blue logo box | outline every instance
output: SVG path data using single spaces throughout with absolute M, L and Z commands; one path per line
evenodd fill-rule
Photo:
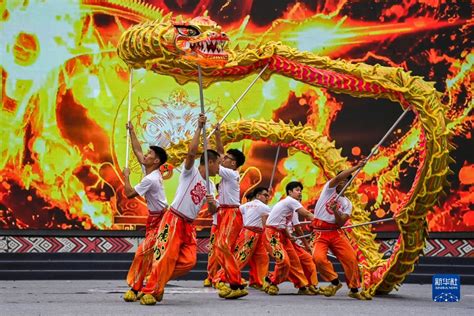
M 432 277 L 432 297 L 433 301 L 438 302 L 459 302 L 461 298 L 460 293 L 460 288 L 461 284 L 459 275 L 449 274 L 437 274 Z

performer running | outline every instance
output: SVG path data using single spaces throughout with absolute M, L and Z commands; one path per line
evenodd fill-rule
M 145 177 L 134 187 L 131 186 L 129 177 L 130 173 L 129 169 L 125 168 L 123 172 L 124 176 L 124 188 L 125 194 L 129 199 L 134 198 L 139 195 L 145 198 L 149 212 L 146 225 L 145 238 L 138 247 L 127 276 L 127 282 L 131 289 L 124 293 L 123 299 L 128 302 L 136 301 L 142 288 L 144 279 L 149 272 L 153 261 L 153 248 L 158 231 L 159 226 L 164 213 L 168 206 L 166 197 L 164 191 L 162 176 L 159 167 L 167 161 L 167 153 L 163 148 L 156 146 L 150 146 L 147 153 L 143 154 L 142 149 L 132 125 L 130 121 L 127 126 L 130 135 L 133 151 L 138 161 L 144 169 Z
M 315 218 L 312 225 L 315 229 L 315 236 L 313 256 L 317 269 L 322 277 L 332 283 L 326 287 L 321 287 L 321 290 L 325 296 L 334 296 L 342 286 L 334 270 L 333 266 L 326 256 L 329 248 L 340 262 L 343 268 L 347 285 L 350 288 L 349 297 L 361 300 L 370 300 L 371 296 L 364 291 L 359 292 L 360 285 L 360 274 L 356 254 L 349 241 L 340 227 L 351 217 L 352 205 L 349 199 L 342 195 L 335 201 L 336 197 L 346 184 L 352 178 L 352 173 L 365 165 L 366 161 L 362 160 L 355 166 L 339 173 L 336 177 L 327 182 L 324 187 L 314 210 Z
M 268 295 L 277 295 L 279 291 L 278 284 L 290 279 L 299 290 L 299 294 L 310 294 L 307 287 L 309 283 L 303 272 L 303 270 L 297 254 L 291 241 L 293 238 L 287 229 L 291 226 L 293 215 L 296 212 L 306 219 L 313 220 L 313 214 L 306 210 L 300 203 L 303 187 L 302 183 L 294 181 L 287 184 L 286 189 L 287 197 L 279 202 L 273 207 L 267 220 L 265 231 L 266 239 L 266 245 L 269 253 L 275 259 L 276 263 L 274 271 L 266 280 L 270 285 L 265 290 Z
M 222 157 L 222 162 L 219 170 L 219 174 L 222 179 L 219 185 L 219 205 L 217 221 L 217 228 L 215 240 L 215 248 L 217 261 L 224 271 L 225 280 L 229 283 L 230 287 L 226 286 L 223 282 L 218 282 L 219 297 L 223 298 L 232 299 L 238 298 L 247 295 L 247 291 L 242 283 L 239 265 L 233 254 L 234 247 L 242 227 L 242 216 L 239 209 L 240 201 L 240 176 L 237 169 L 245 163 L 245 156 L 239 149 L 230 149 L 224 155 L 224 148 L 221 139 L 220 130 L 220 126 L 217 124 L 215 133 L 217 150 Z
M 206 120 L 205 116 L 201 112 L 198 122 L 198 126 L 189 147 L 175 197 L 168 212 L 166 212 L 160 225 L 158 236 L 154 248 L 154 260 L 150 276 L 143 290 L 144 295 L 140 298 L 140 303 L 146 305 L 153 305 L 162 300 L 165 285 L 171 279 L 183 275 L 193 268 L 196 262 L 196 231 L 192 223 L 197 216 L 203 204 L 207 202 L 209 211 L 213 215 L 217 210 L 217 202 L 213 196 L 215 189 L 214 184 L 210 181 L 210 193 L 206 189 L 206 175 L 204 153 L 201 157 L 199 168 L 194 167 L 194 163 L 197 153 L 200 134 Z M 208 150 L 208 162 L 209 176 L 214 176 L 219 172 L 220 156 L 215 150 Z

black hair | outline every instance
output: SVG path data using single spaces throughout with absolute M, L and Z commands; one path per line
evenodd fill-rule
M 245 196 L 245 197 L 248 201 L 252 200 L 255 196 L 254 197 L 254 193 L 253 191 L 249 191 Z
M 265 191 L 268 191 L 268 188 L 262 187 L 256 187 L 253 191 L 253 197 L 256 197 L 256 195 L 260 194 Z
M 220 156 L 217 151 L 210 149 L 208 149 L 207 152 L 208 157 L 208 161 L 216 161 Z M 203 153 L 200 158 L 200 165 L 205 165 L 205 158 L 204 153 Z
M 245 156 L 240 150 L 236 149 L 230 149 L 226 152 L 231 155 L 235 158 L 235 159 L 237 167 L 238 167 L 242 166 L 245 162 Z
M 159 167 L 160 166 L 167 162 L 168 156 L 165 150 L 162 148 L 158 146 L 149 146 L 149 147 L 155 154 L 159 159 L 160 161 Z
M 303 186 L 301 182 L 296 181 L 292 181 L 287 184 L 285 189 L 288 196 L 290 190 L 291 192 L 294 189 L 300 187 L 302 191 L 303 190 Z

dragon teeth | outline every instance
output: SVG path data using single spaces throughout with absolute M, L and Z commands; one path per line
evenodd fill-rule
M 189 48 L 193 49 L 195 48 L 199 49 L 202 53 L 207 54 L 223 54 L 224 52 L 224 48 L 225 42 L 220 40 L 206 40 L 195 43 L 191 43 L 187 42 L 184 45 L 185 48 Z M 213 56 L 213 58 L 223 58 L 220 56 Z

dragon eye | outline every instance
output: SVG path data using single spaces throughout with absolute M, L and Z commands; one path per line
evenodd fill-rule
M 190 36 L 192 37 L 197 36 L 201 33 L 200 32 L 197 28 L 190 26 L 175 26 L 179 34 L 183 36 Z

